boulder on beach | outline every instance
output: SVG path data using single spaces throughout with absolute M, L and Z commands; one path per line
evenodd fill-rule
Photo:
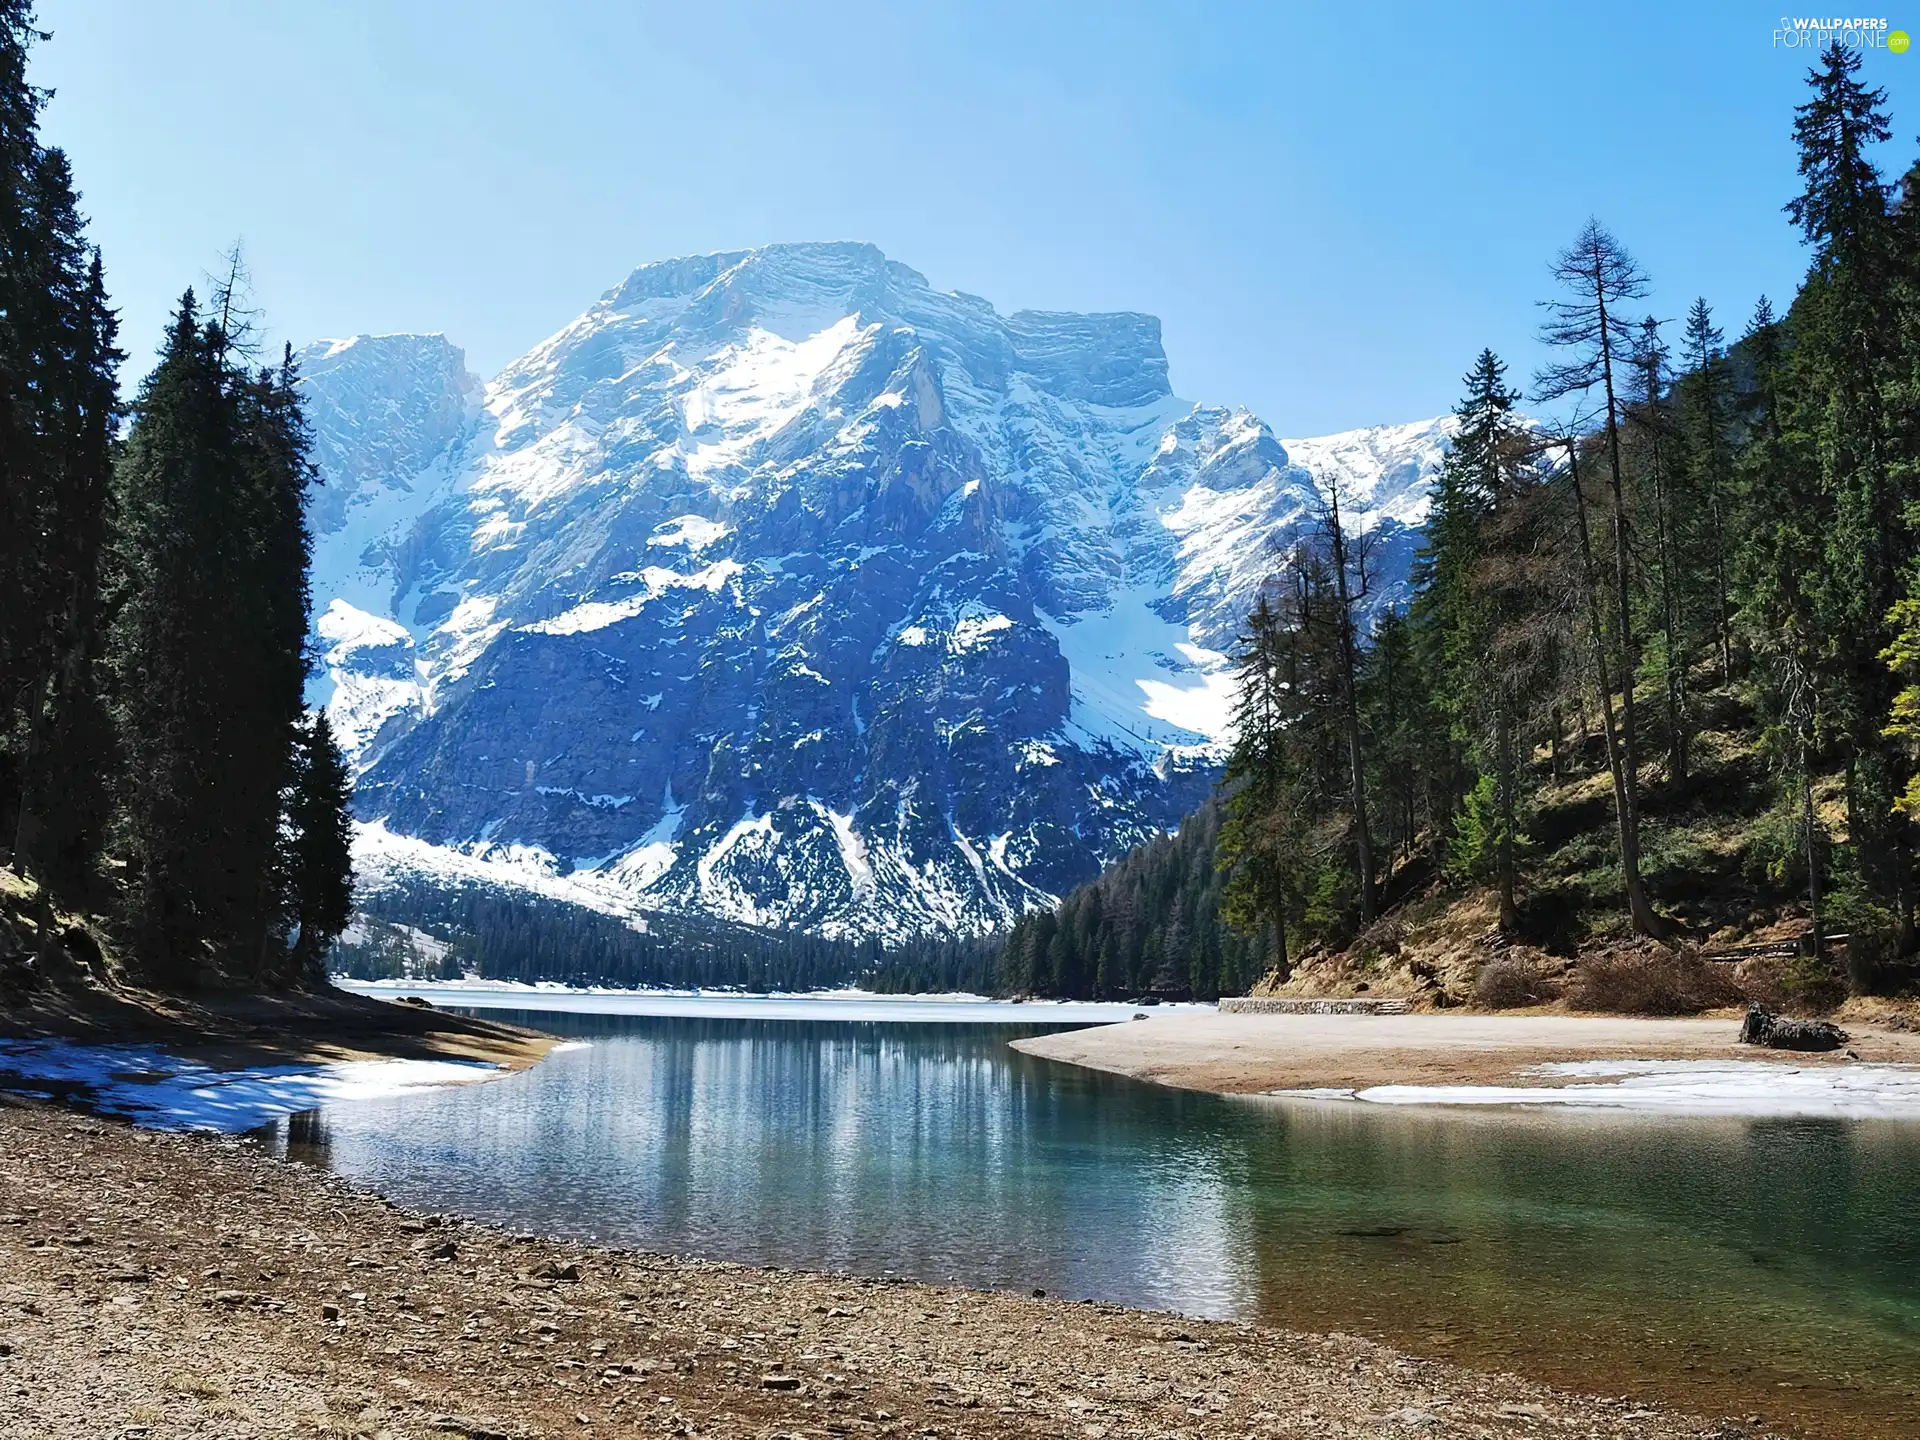
M 1826 1021 L 1797 1019 L 1775 1014 L 1759 1003 L 1749 1005 L 1739 1038 L 1742 1043 L 1787 1050 L 1821 1052 L 1836 1050 L 1846 1043 L 1849 1037 L 1838 1026 Z

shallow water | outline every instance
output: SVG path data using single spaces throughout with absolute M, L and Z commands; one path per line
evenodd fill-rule
M 1870 1121 L 1692 1119 L 1518 1111 L 1394 1110 L 1348 1103 L 1214 1097 L 1105 1076 L 1011 1052 L 1005 1042 L 1052 1026 L 501 1012 L 490 1013 L 592 1042 L 499 1083 L 324 1108 L 273 1128 L 274 1143 L 409 1203 L 650 1250 L 958 1282 L 1380 1336 L 1419 1353 L 1519 1371 L 1582 1389 L 1660 1399 L 1716 1413 L 1759 1414 L 1828 1436 L 1920 1435 L 1920 1125 Z

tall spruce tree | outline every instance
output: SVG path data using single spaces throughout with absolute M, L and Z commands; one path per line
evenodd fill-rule
M 1489 523 L 1497 505 L 1512 489 L 1530 443 L 1515 409 L 1520 395 L 1506 384 L 1506 367 L 1491 350 L 1483 350 L 1464 380 L 1452 447 L 1442 467 L 1418 565 L 1412 615 L 1423 637 L 1431 681 L 1465 767 L 1445 814 L 1436 817 L 1434 841 L 1445 849 L 1444 860 L 1495 880 L 1503 929 L 1517 924 L 1516 853 L 1510 838 L 1517 834 L 1517 748 L 1523 724 L 1512 676 L 1490 662 L 1498 615 L 1487 577 Z M 1473 839 L 1457 844 L 1455 815 L 1468 823 Z M 1494 823 L 1484 823 L 1486 807 L 1493 806 Z
M 1817 477 L 1822 552 L 1817 568 L 1804 578 L 1816 610 L 1828 704 L 1843 749 L 1849 838 L 1856 893 L 1849 956 L 1856 988 L 1870 989 L 1887 954 L 1912 948 L 1912 865 L 1907 823 L 1895 810 L 1909 762 L 1885 734 L 1896 687 L 1881 657 L 1893 638 L 1889 618 L 1902 594 L 1905 567 L 1912 554 L 1912 475 L 1896 465 L 1895 428 L 1884 404 L 1897 368 L 1893 345 L 1901 330 L 1891 308 L 1899 292 L 1887 188 L 1867 151 L 1890 135 L 1883 92 L 1858 81 L 1859 56 L 1835 44 L 1810 76 L 1811 98 L 1797 109 L 1794 130 L 1804 190 L 1785 207 L 1812 251 L 1811 270 L 1790 315 L 1794 337 L 1787 423 L 1804 434 Z
M 102 553 L 106 538 L 117 403 L 115 372 L 121 356 L 115 345 L 117 320 L 108 303 L 98 253 L 89 262 L 85 288 L 70 321 L 73 343 L 61 405 L 66 423 L 55 467 L 58 479 L 46 549 L 59 592 L 43 682 L 28 694 L 14 850 L 15 864 L 39 878 L 56 896 L 78 907 L 99 899 L 95 869 L 104 849 L 117 753 L 98 678 L 102 638 L 100 595 Z
M 1668 351 L 1655 318 L 1642 319 L 1630 359 L 1637 378 L 1635 399 L 1630 407 L 1632 452 L 1630 467 L 1637 492 L 1634 508 L 1648 519 L 1653 564 L 1645 586 L 1654 644 L 1645 659 L 1663 698 L 1661 718 L 1667 746 L 1669 776 L 1683 784 L 1688 777 L 1691 739 L 1690 672 L 1693 650 L 1690 563 L 1697 547 L 1692 540 L 1697 521 L 1680 493 L 1682 481 L 1674 463 L 1676 450 L 1666 403 Z
M 23 725 L 45 672 L 42 641 L 52 614 L 52 583 L 44 550 L 49 537 L 50 486 L 39 396 L 39 336 L 36 332 L 37 290 L 45 288 L 47 237 L 37 201 L 41 166 L 37 122 L 45 96 L 26 82 L 28 50 L 35 35 L 31 5 L 24 0 L 0 0 L 0 574 L 8 587 L 7 603 L 0 606 L 0 781 L 0 834 L 12 819 L 17 802 Z
M 301 727 L 285 835 L 287 895 L 295 927 L 294 960 L 298 967 L 315 976 L 332 942 L 343 932 L 353 914 L 351 843 L 351 777 L 323 710 Z
M 37 126 L 45 95 L 26 82 L 27 49 L 37 36 L 29 3 L 0 0 L 0 571 L 7 589 L 0 610 L 0 846 L 11 846 L 15 864 L 39 878 L 57 898 L 85 904 L 102 837 L 109 743 L 93 690 L 93 663 L 97 650 L 97 574 L 115 408 L 115 326 L 97 256 L 90 254 L 66 157 L 40 143 Z
M 1730 684 L 1733 676 L 1729 513 L 1733 498 L 1732 474 L 1733 444 L 1729 429 L 1733 416 L 1732 382 L 1723 345 L 1723 332 L 1715 326 L 1707 300 L 1700 296 L 1688 311 L 1683 346 L 1688 369 L 1678 387 L 1690 495 L 1701 504 L 1703 523 L 1702 538 L 1711 575 L 1712 637 L 1722 684 Z
M 1639 636 L 1634 622 L 1633 527 L 1627 497 L 1621 434 L 1623 413 L 1618 379 L 1633 345 L 1633 328 L 1622 306 L 1647 294 L 1648 280 L 1621 243 L 1596 220 L 1589 220 L 1577 238 L 1556 260 L 1552 271 L 1567 297 L 1549 303 L 1542 339 L 1553 348 L 1572 351 L 1572 358 L 1544 368 L 1535 379 L 1536 397 L 1545 402 L 1600 389 L 1602 457 L 1607 486 L 1610 550 L 1605 603 L 1592 607 L 1596 669 L 1614 793 L 1624 896 L 1632 925 L 1642 934 L 1664 939 L 1674 927 L 1652 907 L 1642 878 L 1638 716 L 1634 686 L 1639 656 Z M 1579 506 L 1583 577 L 1596 601 L 1601 593 L 1587 499 L 1579 484 L 1575 441 L 1569 448 L 1570 478 Z M 1616 732 L 1612 695 L 1620 696 Z
M 1339 719 L 1348 773 L 1350 819 L 1359 920 L 1364 927 L 1376 917 L 1378 879 L 1368 787 L 1368 743 L 1363 730 L 1359 686 L 1361 666 L 1360 608 L 1371 594 L 1369 563 L 1373 539 L 1361 517 L 1343 513 L 1341 484 L 1336 476 L 1327 478 L 1316 527 L 1321 573 L 1330 578 L 1325 594 L 1322 623 L 1330 627 Z
M 1421 653 L 1411 624 L 1399 611 L 1387 610 L 1375 624 L 1362 665 L 1360 690 L 1364 730 L 1371 741 L 1377 777 L 1374 790 L 1380 801 L 1377 834 L 1381 843 L 1403 863 L 1411 859 L 1426 822 L 1428 793 L 1424 781 L 1424 767 L 1431 753 L 1434 728 L 1445 724 L 1432 703 L 1432 686 L 1421 668 Z M 1390 854 L 1384 868 L 1392 869 Z
M 305 666 L 307 540 L 301 512 L 310 475 L 291 366 L 253 376 L 238 362 L 220 325 L 202 320 L 192 292 L 183 297 L 158 364 L 142 389 L 117 482 L 112 625 L 109 647 L 116 718 L 128 762 L 121 797 L 126 845 L 136 873 L 128 911 L 137 954 L 149 973 L 175 984 L 213 973 L 230 980 L 267 981 L 285 970 L 286 914 L 279 857 L 283 799 L 291 780 Z
M 1763 295 L 1740 342 L 1754 377 L 1741 408 L 1746 439 L 1733 461 L 1740 543 L 1732 549 L 1731 567 L 1739 627 L 1754 655 L 1762 744 L 1782 782 L 1783 799 L 1796 817 L 1815 948 L 1821 948 L 1823 872 L 1828 844 L 1813 798 L 1816 768 L 1828 744 L 1828 675 L 1823 663 L 1826 644 L 1815 593 L 1824 544 L 1823 498 L 1807 435 L 1787 425 L 1789 371 L 1783 326 Z
M 1291 972 L 1292 954 L 1288 936 L 1302 904 L 1307 794 L 1297 747 L 1301 738 L 1299 636 L 1265 593 L 1256 600 L 1237 650 L 1234 738 L 1222 784 L 1223 807 L 1217 863 L 1225 879 L 1224 917 L 1244 933 L 1270 936 L 1275 968 L 1283 980 Z

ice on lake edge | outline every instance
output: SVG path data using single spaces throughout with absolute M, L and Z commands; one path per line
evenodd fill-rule
M 1920 1119 L 1920 1066 L 1863 1063 L 1808 1065 L 1763 1061 L 1681 1060 L 1590 1060 L 1539 1065 L 1521 1074 L 1576 1080 L 1581 1083 L 1532 1086 L 1454 1085 L 1379 1085 L 1356 1090 L 1320 1088 L 1271 1091 L 1271 1095 L 1291 1099 L 1339 1100 L 1401 1106 L 1504 1106 L 1586 1108 L 1653 1113 L 1779 1118 Z
M 85 1045 L 63 1040 L 0 1040 L 0 1089 L 44 1098 L 74 1086 L 91 1110 L 149 1128 L 237 1133 L 323 1104 L 394 1097 L 418 1089 L 488 1080 L 507 1072 L 485 1061 L 382 1059 L 221 1069 L 194 1062 L 153 1047 L 124 1044 Z

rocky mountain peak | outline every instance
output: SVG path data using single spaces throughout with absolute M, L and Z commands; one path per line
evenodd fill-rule
M 1315 463 L 1410 511 L 1445 439 L 1431 428 L 1284 442 L 1248 411 L 1193 405 L 1171 396 L 1159 322 L 1138 314 L 998 313 L 980 298 L 943 291 L 867 244 L 780 245 L 645 265 L 479 391 L 439 337 L 380 337 L 310 349 L 307 378 L 322 467 L 356 519 L 329 532 L 316 557 L 316 608 L 339 729 L 356 745 L 368 867 L 491 874 L 614 910 L 685 909 L 851 937 L 980 930 L 1048 900 L 1194 806 L 1209 786 L 1231 699 L 1226 655 L 1246 607 L 1315 511 Z M 1386 538 L 1411 553 L 1409 521 L 1383 513 Z

